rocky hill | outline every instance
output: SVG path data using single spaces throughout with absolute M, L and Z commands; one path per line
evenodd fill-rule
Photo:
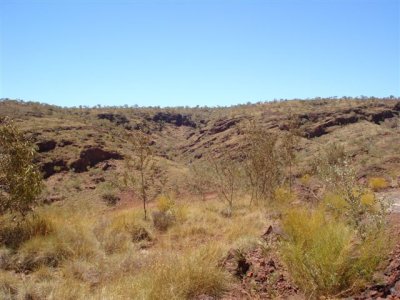
M 42 104 L 4 99 L 0 101 L 0 122 L 7 117 L 13 119 L 17 125 L 37 146 L 36 161 L 42 172 L 46 188 L 41 197 L 42 202 L 21 224 L 5 213 L 0 219 L 0 298 L 11 299 L 263 299 L 276 298 L 315 299 L 321 297 L 368 299 L 382 297 L 393 299 L 400 297 L 399 252 L 400 160 L 400 99 L 354 99 L 347 98 L 282 101 L 270 102 L 221 108 L 131 108 L 127 107 L 65 108 Z M 253 205 L 248 194 L 241 193 L 231 211 L 224 201 L 218 201 L 217 191 L 212 189 L 215 173 L 210 172 L 210 157 L 221 158 L 228 157 L 232 163 L 240 162 L 248 146 L 247 131 L 251 123 L 282 137 L 289 131 L 298 137 L 295 145 L 296 159 L 290 174 L 294 182 L 289 191 L 283 186 L 276 189 L 275 202 L 270 200 Z M 358 208 L 367 207 L 362 218 L 373 225 L 380 224 L 378 203 L 394 202 L 392 214 L 382 216 L 394 226 L 368 232 L 368 238 L 363 239 L 353 227 L 343 195 L 326 191 L 317 177 L 310 175 L 323 150 L 335 143 L 344 147 L 357 173 L 355 186 L 366 187 L 362 195 L 352 190 L 348 193 L 361 199 Z M 161 195 L 147 203 L 150 217 L 144 220 L 139 192 L 123 184 L 124 178 L 135 171 L 128 167 L 131 155 L 135 155 L 134 140 L 142 133 L 148 138 L 147 142 L 154 152 Z M 202 198 L 193 187 L 193 179 L 203 191 Z M 202 171 L 212 174 L 203 182 Z M 375 187 L 370 185 L 370 179 L 378 180 Z M 194 166 L 206 167 L 194 172 Z

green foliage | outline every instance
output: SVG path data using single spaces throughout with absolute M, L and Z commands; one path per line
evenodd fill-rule
M 390 204 L 384 199 L 373 198 L 373 205 L 366 205 L 368 201 L 368 191 L 363 187 L 358 184 L 356 173 L 355 169 L 351 166 L 349 157 L 342 146 L 334 144 L 330 144 L 324 150 L 323 154 L 315 161 L 316 171 L 320 178 L 325 184 L 327 189 L 338 197 L 340 201 L 335 200 L 338 205 L 341 200 L 340 210 L 347 222 L 357 230 L 360 236 L 364 238 L 371 226 L 379 228 L 385 224 L 385 220 Z
M 251 195 L 251 201 L 266 201 L 275 199 L 275 192 L 287 179 L 289 183 L 289 191 L 291 191 L 292 172 L 292 168 L 295 162 L 295 147 L 298 141 L 297 137 L 292 130 L 280 137 L 274 133 L 269 132 L 258 125 L 254 122 L 251 122 L 246 130 L 245 135 L 247 147 L 243 153 L 245 170 L 246 172 L 248 185 Z
M 0 126 L 0 213 L 4 213 L 8 211 L 14 213 L 19 213 L 23 216 L 29 211 L 36 202 L 42 190 L 42 177 L 37 167 L 33 162 L 35 154 L 35 148 L 31 142 L 26 139 L 22 133 L 18 129 L 13 122 L 6 118 Z
M 288 238 L 283 243 L 281 250 L 285 261 L 295 281 L 308 297 L 315 298 L 322 295 L 333 296 L 342 291 L 351 288 L 356 290 L 371 279 L 373 274 L 384 259 L 387 252 L 387 236 L 383 230 L 368 232 L 365 239 L 360 239 L 352 227 L 342 220 L 330 217 L 322 208 L 312 211 L 305 209 L 290 210 L 283 218 L 283 226 Z

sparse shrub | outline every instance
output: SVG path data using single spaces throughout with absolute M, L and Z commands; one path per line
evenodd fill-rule
M 6 118 L 0 126 L 0 213 L 8 212 L 21 214 L 23 217 L 29 211 L 36 202 L 42 190 L 42 177 L 38 168 L 33 162 L 36 151 L 34 145 L 24 137 L 23 133 L 19 131 L 13 122 Z
M 126 165 L 125 168 L 125 172 L 123 176 L 123 182 L 125 186 L 132 188 L 135 190 L 143 203 L 144 219 L 147 220 L 147 202 L 155 197 L 159 192 L 156 183 L 156 176 L 161 175 L 153 155 L 153 151 L 149 137 L 144 133 L 140 131 L 135 131 L 137 132 L 127 134 L 127 138 L 132 147 L 135 156 L 125 158 Z
M 109 193 L 104 193 L 102 196 L 103 201 L 109 206 L 115 206 L 118 202 L 121 199 L 113 193 L 107 192 Z
M 188 187 L 192 192 L 201 197 L 201 200 L 206 201 L 206 194 L 212 189 L 214 185 L 213 178 L 210 173 L 207 165 L 205 164 L 196 163 L 190 165 L 189 169 L 189 173 L 187 179 L 187 183 Z
M 264 129 L 252 121 L 245 132 L 245 139 L 247 146 L 243 152 L 245 171 L 247 178 L 248 185 L 251 195 L 251 201 L 264 202 L 274 200 L 275 196 L 275 191 L 287 181 L 289 190 L 291 193 L 292 177 L 292 169 L 295 163 L 295 147 L 299 140 L 292 130 L 280 136 Z
M 340 200 L 337 204 L 341 201 L 341 207 L 343 215 L 348 223 L 356 229 L 361 237 L 365 237 L 370 227 L 380 227 L 385 225 L 385 220 L 390 204 L 386 203 L 384 199 L 379 199 L 375 198 L 375 202 L 373 206 L 366 205 L 368 191 L 358 184 L 356 173 L 354 169 L 350 164 L 350 160 L 343 147 L 335 144 L 327 145 L 327 147 L 315 162 L 317 173 L 326 186 L 329 191 L 337 196 Z
M 153 212 L 152 213 L 152 218 L 155 229 L 156 228 L 161 231 L 164 231 L 168 229 L 175 221 L 175 217 L 172 211 L 155 211 Z
M 312 211 L 304 209 L 291 210 L 283 217 L 283 226 L 287 239 L 283 244 L 282 251 L 283 257 L 295 281 L 308 297 L 317 298 L 322 295 L 333 296 L 341 291 L 351 288 L 355 290 L 371 279 L 373 273 L 382 262 L 387 252 L 387 239 L 385 233 L 381 231 L 369 232 L 365 239 L 360 239 L 352 227 L 340 219 L 329 217 L 322 208 Z
M 246 132 L 246 142 L 248 145 L 243 154 L 245 158 L 245 168 L 248 183 L 251 195 L 251 202 L 256 201 L 255 202 L 272 200 L 274 196 L 274 192 L 281 182 L 283 177 L 283 168 L 276 145 L 278 140 L 278 136 L 269 132 L 252 122 Z
M 369 179 L 368 182 L 369 187 L 374 191 L 378 191 L 387 188 L 389 185 L 386 180 L 385 178 L 379 177 L 373 177 Z
M 210 169 L 213 173 L 214 177 L 214 185 L 217 190 L 220 199 L 225 202 L 228 206 L 230 213 L 232 213 L 235 203 L 241 195 L 242 184 L 243 174 L 243 169 L 240 163 L 233 158 L 229 156 L 226 158 L 222 158 L 218 159 L 214 157 L 209 156 L 208 160 L 210 165 Z

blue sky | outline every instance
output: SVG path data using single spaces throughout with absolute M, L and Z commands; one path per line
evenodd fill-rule
M 276 98 L 297 98 L 337 96 L 379 96 L 400 95 L 400 0 L 394 0 L 152 0 L 118 0 L 114 1 L 74 0 L 42 1 L 2 0 L 0 6 L 1 29 L 0 52 L 0 97 L 17 98 L 66 106 L 87 105 L 139 105 L 144 106 L 223 105 L 270 100 Z

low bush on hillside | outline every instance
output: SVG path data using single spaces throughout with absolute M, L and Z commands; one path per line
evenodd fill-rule
M 121 199 L 113 193 L 109 192 L 106 193 L 105 192 L 102 196 L 103 201 L 109 206 L 115 206 L 118 202 Z

